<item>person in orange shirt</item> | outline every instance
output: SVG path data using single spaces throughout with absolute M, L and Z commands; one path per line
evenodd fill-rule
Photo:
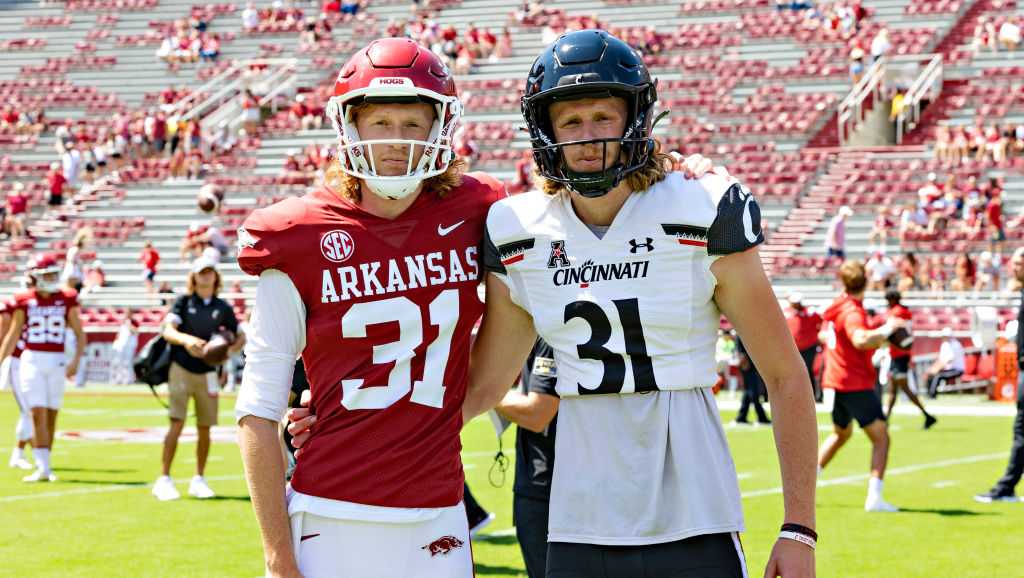
M 905 325 L 905 321 L 891 316 L 882 327 L 870 329 L 863 302 L 867 279 L 863 263 L 858 260 L 850 260 L 843 263 L 839 270 L 839 276 L 845 290 L 824 313 L 826 345 L 826 360 L 823 387 L 835 390 L 835 400 L 832 412 L 833 431 L 821 447 L 819 455 L 819 472 L 823 470 L 853 434 L 852 419 L 856 420 L 872 442 L 871 469 L 865 510 L 869 512 L 895 512 L 899 509 L 884 500 L 882 493 L 883 481 L 890 445 L 886 419 L 879 397 L 875 391 L 876 372 L 872 362 L 872 352 L 885 344 L 895 330 Z
M 786 318 L 788 326 L 807 369 L 817 403 L 822 403 L 822 393 L 820 385 L 815 377 L 813 369 L 814 361 L 819 349 L 819 337 L 823 324 L 821 315 L 806 308 L 802 302 L 802 294 L 795 292 L 788 297 L 790 307 L 786 312 Z
M 909 386 L 908 377 L 910 369 L 911 353 L 911 348 L 902 348 L 894 343 L 889 346 L 890 360 L 890 385 L 886 411 L 886 420 L 890 417 L 899 392 L 903 391 L 907 396 L 922 412 L 925 418 L 924 429 L 930 429 L 938 420 L 929 414 L 918 397 Z M 890 289 L 884 294 L 889 307 L 886 317 L 901 319 L 909 326 L 912 320 L 912 314 L 910 310 L 901 304 L 901 293 L 894 289 Z

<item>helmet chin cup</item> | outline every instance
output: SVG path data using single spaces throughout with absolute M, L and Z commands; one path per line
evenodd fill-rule
M 402 177 L 376 177 L 364 176 L 361 177 L 368 187 L 375 195 L 391 200 L 400 200 L 405 198 L 416 192 L 423 180 L 420 176 Z
M 621 164 L 617 164 L 603 171 L 593 172 L 577 172 L 566 167 L 562 170 L 566 179 L 565 185 L 572 191 L 586 198 L 596 198 L 604 196 L 617 186 L 621 181 L 623 176 Z

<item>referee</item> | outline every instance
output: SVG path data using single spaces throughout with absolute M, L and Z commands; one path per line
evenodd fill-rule
M 974 496 L 975 500 L 980 502 L 1007 501 L 1016 501 L 1015 488 L 1024 473 L 1024 288 L 1020 292 L 1021 301 L 1018 313 L 1018 327 L 1016 339 L 1016 347 L 1018 362 L 1017 411 L 1013 426 L 1013 441 L 1008 465 L 1004 474 L 988 492 Z M 1013 254 L 1011 262 L 1014 275 L 1019 284 L 1024 285 L 1024 247 L 1017 249 Z
M 510 390 L 495 410 L 502 416 L 518 425 L 516 437 L 516 468 L 514 485 L 513 515 L 516 532 L 529 578 L 544 578 L 546 565 L 549 502 L 555 455 L 556 420 L 559 403 L 555 388 L 557 375 L 552 348 L 542 340 L 538 339 L 525 365 L 521 388 Z

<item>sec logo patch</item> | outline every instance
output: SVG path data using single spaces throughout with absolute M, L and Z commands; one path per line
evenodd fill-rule
M 353 255 L 355 246 L 354 241 L 348 233 L 342 230 L 334 230 L 325 234 L 322 238 L 320 244 L 321 251 L 324 257 L 330 261 L 337 263 L 343 262 L 347 260 Z

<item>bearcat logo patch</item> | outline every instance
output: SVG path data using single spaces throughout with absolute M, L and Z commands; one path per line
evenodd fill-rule
M 504 244 L 497 247 L 500 259 L 503 265 L 507 266 L 523 260 L 527 251 L 533 249 L 536 240 L 531 238 Z

